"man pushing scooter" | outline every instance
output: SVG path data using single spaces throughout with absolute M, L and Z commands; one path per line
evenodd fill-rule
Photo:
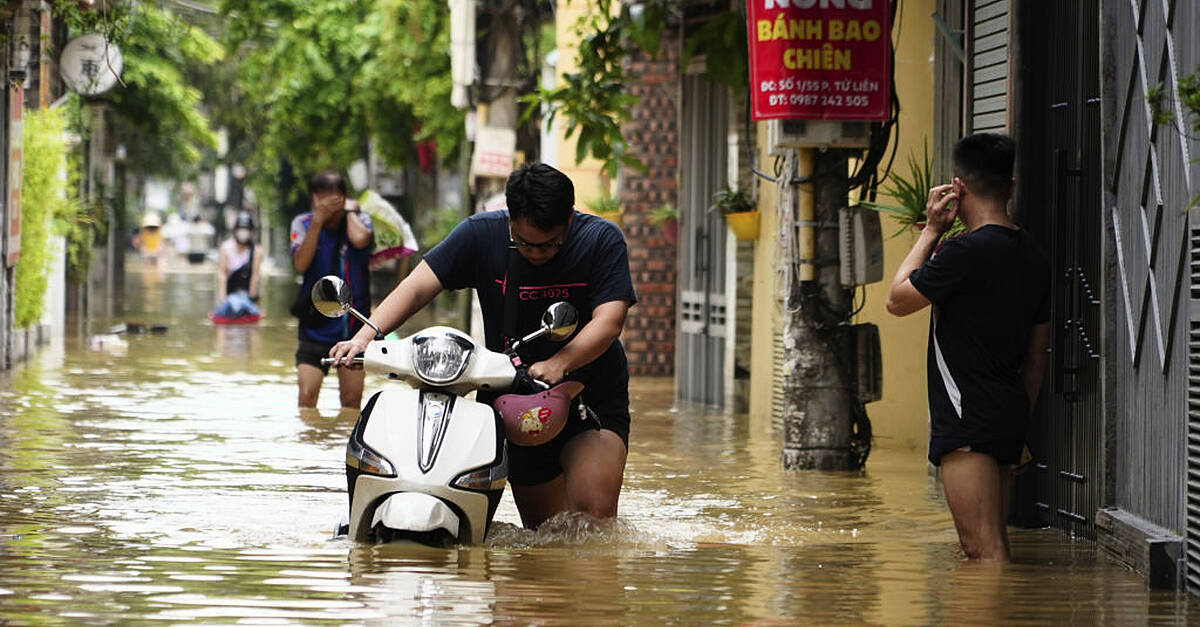
M 517 349 L 531 376 L 553 386 L 568 377 L 584 384 L 583 400 L 598 420 L 570 420 L 559 434 L 544 444 L 524 446 L 510 440 L 510 482 L 523 525 L 532 529 L 557 513 L 576 510 L 599 518 L 616 517 L 628 446 L 630 424 L 627 359 L 619 339 L 629 307 L 637 301 L 630 274 L 626 242 L 618 227 L 605 219 L 575 211 L 573 184 L 565 174 L 543 163 L 523 166 L 511 174 L 506 185 L 507 210 L 480 213 L 465 220 L 414 269 L 376 308 L 370 319 L 386 332 L 400 326 L 444 289 L 475 288 L 482 308 L 487 349 L 499 352 L 537 327 L 548 303 L 567 300 L 578 308 L 581 328 L 565 346 L 552 343 L 525 344 Z M 341 364 L 362 353 L 376 332 L 365 326 L 352 339 L 336 344 L 328 354 Z

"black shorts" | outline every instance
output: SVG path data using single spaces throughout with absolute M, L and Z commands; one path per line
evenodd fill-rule
M 296 365 L 307 364 L 321 369 L 323 373 L 328 374 L 330 366 L 321 364 L 321 359 L 329 356 L 329 352 L 336 343 L 327 343 L 304 339 L 300 339 L 295 356 L 295 361 Z
M 573 402 L 571 413 L 562 431 L 553 439 L 546 443 L 535 446 L 520 446 L 509 443 L 508 448 L 510 463 L 509 480 L 513 485 L 522 486 L 535 485 L 547 482 L 562 474 L 561 453 L 566 443 L 576 435 L 589 430 L 607 429 L 615 433 L 621 438 L 627 450 L 631 418 L 628 409 L 593 413 L 594 418 L 581 418 L 577 409 L 578 404 Z
M 945 437 L 931 437 L 928 460 L 936 466 L 940 466 L 942 455 L 967 447 L 969 451 L 984 453 L 992 456 L 998 463 L 1015 465 L 1020 463 L 1025 442 L 1022 438 L 984 441 L 969 440 L 965 438 Z

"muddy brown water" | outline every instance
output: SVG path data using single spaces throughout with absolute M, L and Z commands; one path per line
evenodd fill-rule
M 87 323 L 93 333 L 125 321 L 166 324 L 167 333 L 127 335 L 125 346 L 90 350 L 86 337 L 72 337 L 11 372 L 0 374 L 0 624 L 269 624 L 292 623 L 465 625 L 848 624 L 915 625 L 944 624 L 1200 624 L 1198 604 L 1183 593 L 1148 591 L 1142 579 L 1098 553 L 1094 544 L 1050 530 L 1012 530 L 1015 563 L 1004 567 L 963 561 L 948 512 L 920 451 L 892 450 L 880 442 L 862 473 L 788 472 L 780 468 L 778 427 L 740 415 L 675 405 L 669 379 L 634 380 L 632 446 L 618 520 L 604 523 L 563 515 L 535 531 L 520 529 L 516 510 L 506 495 L 485 546 L 446 549 L 358 545 L 331 535 L 345 508 L 344 445 L 352 421 L 336 417 L 336 387 L 327 381 L 317 416 L 296 413 L 293 365 L 295 325 L 285 312 L 294 286 L 284 277 L 270 279 L 264 302 L 269 315 L 255 327 L 214 328 L 203 316 L 214 299 L 208 268 L 175 267 L 152 272 L 133 264 L 114 317 Z

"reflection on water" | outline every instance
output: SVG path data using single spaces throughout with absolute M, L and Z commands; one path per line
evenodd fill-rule
M 124 350 L 90 350 L 86 338 L 68 338 L 65 346 L 0 377 L 0 623 L 278 622 L 480 624 L 791 624 L 795 623 L 944 624 L 1183 624 L 1200 619 L 1195 602 L 1171 592 L 1147 592 L 1143 580 L 1099 555 L 1092 543 L 1073 541 L 1050 529 L 1013 531 L 1014 564 L 1000 567 L 961 560 L 953 526 L 921 453 L 877 448 L 863 473 L 789 473 L 779 469 L 779 434 L 770 422 L 697 409 L 672 409 L 670 381 L 635 381 L 632 443 L 619 520 L 602 522 L 561 514 L 536 531 L 521 529 L 515 508 L 506 497 L 485 546 L 438 550 L 406 545 L 364 546 L 331 537 L 345 508 L 344 443 L 355 417 L 338 414 L 337 393 L 326 393 L 318 411 L 299 413 L 295 406 L 294 323 L 285 310 L 295 286 L 285 278 L 273 278 L 263 299 L 268 316 L 254 327 L 214 327 L 204 317 L 214 298 L 210 277 L 167 270 L 132 273 L 114 318 L 88 325 L 102 331 L 122 322 L 166 325 L 167 333 L 124 334 Z

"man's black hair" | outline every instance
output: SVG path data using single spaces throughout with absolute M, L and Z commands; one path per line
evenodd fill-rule
M 973 193 L 995 200 L 1007 201 L 1010 195 L 1013 175 L 1013 168 L 1015 153 L 1015 142 L 1005 134 L 984 132 L 970 135 L 959 140 L 954 147 L 952 154 L 954 174 L 961 179 Z
M 566 224 L 569 220 L 574 207 L 574 188 L 570 179 L 562 172 L 544 163 L 524 164 L 509 176 L 505 190 L 507 205 L 512 220 L 523 220 L 533 227 L 541 231 L 548 231 Z
M 348 196 L 347 186 L 344 177 L 338 172 L 334 170 L 326 170 L 315 175 L 310 179 L 308 187 L 310 195 L 319 194 L 325 192 L 338 192 L 344 196 Z

